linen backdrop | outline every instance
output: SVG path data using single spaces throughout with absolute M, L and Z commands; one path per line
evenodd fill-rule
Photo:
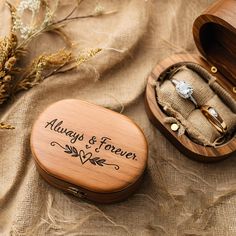
M 213 164 L 205 164 L 192 161 L 179 152 L 148 120 L 144 107 L 144 93 L 147 77 L 151 70 L 158 62 L 166 57 L 175 53 L 196 51 L 192 36 L 192 25 L 195 18 L 213 1 L 202 0 L 84 0 L 75 14 L 87 14 L 95 10 L 97 4 L 106 11 L 118 11 L 113 14 L 75 21 L 67 25 L 65 29 L 77 49 L 103 47 L 103 51 L 76 71 L 52 77 L 26 92 L 21 93 L 1 108 L 0 112 L 1 120 L 7 121 L 17 128 L 13 130 L 0 130 L 0 235 L 123 235 L 204 235 L 231 236 L 236 235 L 236 162 L 233 157 L 221 162 Z M 142 184 L 136 193 L 123 202 L 109 205 L 96 204 L 78 199 L 55 188 L 48 185 L 37 173 L 30 149 L 29 138 L 33 122 L 37 117 L 49 104 L 65 98 L 79 98 L 118 111 L 134 119 L 144 132 L 149 144 L 149 158 L 147 171 Z M 51 52 L 65 45 L 58 37 L 52 34 L 46 34 L 31 43 L 30 57 L 46 51 Z M 7 35 L 10 27 L 10 16 L 4 0 L 0 2 L 0 35 Z M 63 0 L 60 4 L 57 17 L 62 18 L 77 2 Z M 108 50 L 115 47 L 118 51 Z

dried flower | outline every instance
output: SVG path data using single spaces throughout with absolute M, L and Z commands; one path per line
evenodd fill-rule
M 8 124 L 3 123 L 5 122 L 0 122 L 0 129 L 15 129 L 15 127 Z
M 105 9 L 101 4 L 97 4 L 95 8 L 94 12 L 96 16 L 101 15 L 104 13 Z
M 11 71 L 13 68 L 16 62 L 16 57 L 14 56 L 12 57 L 10 57 L 6 62 L 4 68 L 5 71 Z
M 29 89 L 38 84 L 45 79 L 55 74 L 68 72 L 76 68 L 93 57 L 103 49 L 100 48 L 92 49 L 86 52 L 81 52 L 79 56 L 73 56 L 71 50 L 62 49 L 55 53 L 39 55 L 24 71 L 17 63 L 26 53 L 28 44 L 32 39 L 45 32 L 51 31 L 56 33 L 63 38 L 67 45 L 72 45 L 68 36 L 62 31 L 62 26 L 74 20 L 97 16 L 103 14 L 110 14 L 115 12 L 104 12 L 104 7 L 97 5 L 95 9 L 91 14 L 83 16 L 73 16 L 73 14 L 77 8 L 74 8 L 67 16 L 62 19 L 55 21 L 54 18 L 55 13 L 59 0 L 56 0 L 55 8 L 51 9 L 47 3 L 47 1 L 41 0 L 21 0 L 17 7 L 15 7 L 9 3 L 8 4 L 12 18 L 12 27 L 10 36 L 0 39 L 0 104 L 1 104 L 8 100 L 11 96 L 20 91 Z M 29 19 L 30 24 L 25 24 L 22 19 L 23 15 L 26 10 L 31 11 L 31 19 Z M 0 129 L 12 129 L 14 127 L 5 123 L 0 123 Z M 42 6 L 45 7 L 44 14 L 40 21 L 38 16 Z M 78 5 L 84 0 L 78 0 Z
M 0 39 L 0 71 L 5 67 L 5 63 L 13 56 L 14 56 L 15 51 L 17 44 L 17 39 L 15 34 L 11 34 L 10 37 L 5 37 L 4 39 Z
M 17 60 L 15 56 L 17 43 L 17 39 L 15 35 L 16 34 L 12 34 L 8 37 L 3 38 L 5 39 L 0 39 L 0 52 L 1 50 L 0 59 L 0 104 L 1 104 L 7 100 L 10 95 L 11 87 L 12 89 L 12 85 L 11 83 L 13 79 L 12 74 L 14 72 L 15 66 Z
M 81 53 L 79 56 L 79 57 L 76 58 L 76 62 L 77 66 L 78 66 L 87 61 L 92 57 L 93 57 L 99 52 L 103 49 L 100 48 L 96 48 L 98 49 L 92 49 L 85 53 Z
M 23 0 L 25 1 L 21 1 L 17 9 L 17 12 L 21 15 L 23 14 L 25 10 L 30 10 L 33 14 L 37 13 L 40 7 L 41 1 L 42 0 Z
M 13 23 L 12 27 L 12 31 L 15 32 L 19 31 L 20 33 L 21 38 L 22 38 L 26 39 L 31 32 L 31 30 L 29 26 L 25 25 L 24 24 L 21 19 L 23 13 L 27 8 L 28 4 L 26 2 L 28 1 L 21 1 L 17 9 L 12 5 L 9 2 L 8 4 L 11 11 L 11 14 Z
M 17 8 L 15 8 L 11 5 L 8 3 L 10 6 L 12 16 L 13 24 L 13 28 L 12 28 L 14 32 L 19 31 L 20 33 L 20 37 L 24 39 L 26 39 L 30 37 L 31 35 L 35 33 L 36 29 L 35 27 L 31 25 L 27 25 L 23 23 L 22 18 L 24 11 L 27 10 L 31 11 L 31 17 L 30 22 L 33 22 L 36 14 L 37 14 L 40 8 L 41 2 L 41 0 L 25 0 L 20 2 Z
M 5 76 L 6 72 L 4 71 L 0 71 L 0 78 L 3 78 Z
M 10 84 L 8 82 L 2 81 L 4 82 L 0 82 L 0 104 L 1 104 L 6 101 L 9 96 Z
M 48 77 L 48 73 L 52 73 L 49 71 L 60 68 L 67 64 L 71 61 L 72 57 L 71 52 L 64 49 L 52 54 L 45 54 L 40 56 L 36 59 L 34 60 L 32 64 L 28 69 L 26 73 L 27 74 L 22 76 L 25 77 L 18 83 L 16 87 L 16 91 L 25 90 L 30 88 L 38 84 L 44 79 Z
M 47 6 L 46 9 L 46 11 L 44 19 L 40 27 L 42 29 L 43 29 L 51 25 L 53 21 L 53 16 L 54 14 L 52 10 Z

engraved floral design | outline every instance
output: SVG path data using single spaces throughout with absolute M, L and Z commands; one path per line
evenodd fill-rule
M 57 145 L 63 149 L 64 149 L 64 152 L 72 156 L 73 157 L 79 157 L 80 160 L 82 164 L 85 164 L 87 162 L 91 162 L 89 163 L 96 166 L 100 166 L 102 167 L 106 165 L 114 166 L 115 170 L 119 170 L 120 167 L 118 165 L 105 162 L 107 160 L 99 157 L 93 157 L 93 155 L 91 152 L 87 152 L 87 153 L 83 150 L 78 150 L 76 147 L 69 145 L 62 146 L 61 144 L 55 141 L 54 141 L 49 144 L 52 146 L 53 146 Z

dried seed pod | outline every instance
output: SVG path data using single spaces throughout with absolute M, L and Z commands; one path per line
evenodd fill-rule
M 14 51 L 16 47 L 18 42 L 16 34 L 12 33 L 11 32 L 10 39 L 12 44 L 12 48 Z
M 0 129 L 15 129 L 15 127 L 10 125 L 3 122 L 0 122 Z M 1 99 L 0 101 L 1 103 Z
M 5 92 L 6 92 L 5 88 L 5 84 L 3 84 L 5 83 L 1 84 L 0 89 L 0 94 L 4 93 Z
M 0 78 L 2 78 L 6 75 L 5 71 L 0 71 Z
M 11 75 L 6 75 L 5 77 L 4 75 L 3 81 L 6 82 L 10 82 L 12 79 Z
M 8 37 L 6 37 L 2 39 L 0 39 L 0 53 L 1 51 L 0 58 L 0 70 L 2 70 L 5 66 L 5 62 L 9 60 L 9 58 L 13 57 L 15 53 L 15 51 L 17 44 L 17 39 L 15 34 L 12 34 Z
M 5 64 L 4 69 L 7 71 L 11 71 L 14 66 L 16 62 L 16 58 L 13 56 L 14 57 L 10 57 Z

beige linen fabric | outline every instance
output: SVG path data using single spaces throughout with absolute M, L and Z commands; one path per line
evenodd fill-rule
M 81 68 L 76 72 L 51 78 L 32 89 L 19 95 L 1 109 L 1 119 L 6 120 L 17 128 L 11 131 L 0 130 L 0 235 L 133 235 L 204 235 L 231 236 L 236 235 L 236 161 L 233 157 L 222 162 L 209 165 L 192 161 L 179 152 L 149 121 L 144 109 L 144 92 L 147 76 L 157 62 L 174 53 L 185 51 L 192 52 L 196 50 L 193 42 L 191 29 L 194 19 L 213 1 L 199 0 L 84 0 L 78 13 L 85 14 L 94 10 L 96 3 L 101 4 L 107 11 L 118 10 L 116 14 L 87 19 L 71 23 L 66 28 L 67 32 L 80 48 L 100 47 L 115 48 L 123 51 L 123 53 L 105 50 L 85 66 Z M 150 151 L 147 171 L 143 183 L 135 194 L 123 202 L 109 205 L 96 204 L 78 199 L 50 186 L 42 180 L 35 168 L 30 150 L 29 137 L 32 125 L 37 116 L 50 104 L 63 98 L 79 98 L 119 111 L 124 104 L 124 114 L 134 119 L 144 131 L 148 140 Z M 64 44 L 54 35 L 45 35 L 32 43 L 31 55 L 46 50 L 54 50 Z M 3 0 L 0 5 L 1 20 L 0 24 L 1 34 L 6 34 L 9 25 L 8 16 Z M 56 15 L 61 16 L 69 9 L 73 8 L 74 1 L 61 1 L 60 12 Z

